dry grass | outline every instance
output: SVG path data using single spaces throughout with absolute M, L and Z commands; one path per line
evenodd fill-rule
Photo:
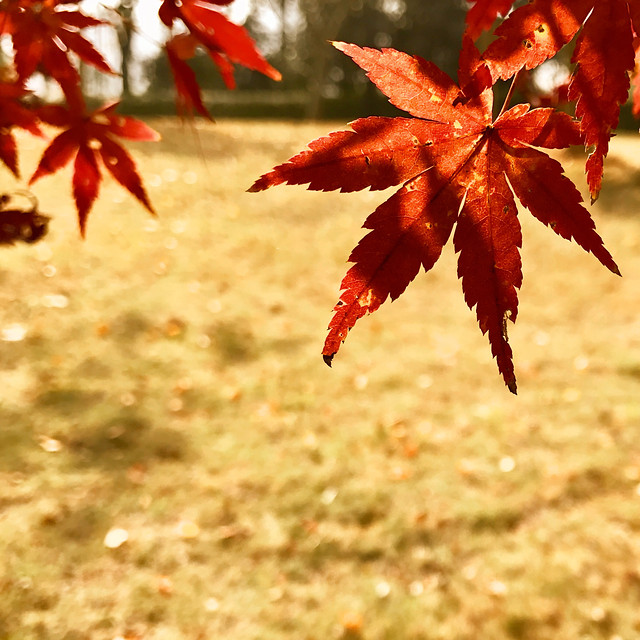
M 256 640 L 359 638 L 370 640 L 632 639 L 640 635 L 640 198 L 637 138 L 616 138 L 607 188 L 593 214 L 625 277 L 613 277 L 593 259 L 523 214 L 525 279 L 518 325 L 511 331 L 521 394 L 515 399 L 502 385 L 486 343 L 462 299 L 451 248 L 431 275 L 421 275 L 403 298 L 359 323 L 329 371 L 318 355 L 348 253 L 361 234 L 360 225 L 382 194 L 318 194 L 287 186 L 262 194 L 243 193 L 254 178 L 332 126 L 231 122 L 197 129 L 206 163 L 189 131 L 168 119 L 156 123 L 165 136 L 161 146 L 141 145 L 135 150 L 160 217 L 152 219 L 116 185 L 107 181 L 83 243 L 77 236 L 68 195 L 68 176 L 35 185 L 44 210 L 56 216 L 45 244 L 2 251 L 0 331 L 26 329 L 23 340 L 3 343 L 0 353 L 0 637 L 4 640 L 227 639 Z M 129 541 L 112 550 L 104 545 L 111 528 L 126 529 Z M 25 170 L 34 166 L 37 143 L 25 140 Z M 582 182 L 580 158 L 568 158 L 572 177 Z

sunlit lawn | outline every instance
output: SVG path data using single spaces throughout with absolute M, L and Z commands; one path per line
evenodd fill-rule
M 79 240 L 70 199 L 70 174 L 38 182 L 33 189 L 54 221 L 44 243 L 1 250 L 0 374 L 0 636 L 4 640 L 201 640 L 319 640 L 360 637 L 368 640 L 585 639 L 629 640 L 640 637 L 640 188 L 640 138 L 616 138 L 606 191 L 593 211 L 599 229 L 625 277 L 613 277 L 596 260 L 523 214 L 525 279 L 518 322 L 510 332 L 519 384 L 518 398 L 506 391 L 472 313 L 465 307 L 450 246 L 432 274 L 421 274 L 401 299 L 358 323 L 329 370 L 319 355 L 348 254 L 361 235 L 361 222 L 384 198 L 383 193 L 323 194 L 286 186 L 261 194 L 244 193 L 254 178 L 336 125 L 224 122 L 193 131 L 167 119 L 156 123 L 165 142 L 133 147 L 159 215 L 155 220 L 110 179 L 89 221 L 87 241 Z M 24 173 L 32 171 L 42 143 L 24 138 Z M 568 157 L 571 176 L 583 185 L 581 157 Z

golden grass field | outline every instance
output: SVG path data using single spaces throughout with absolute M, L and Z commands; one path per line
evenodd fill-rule
M 34 185 L 42 210 L 53 216 L 51 233 L 41 244 L 2 250 L 0 297 L 0 639 L 5 640 L 327 640 L 345 638 L 373 640 L 632 640 L 640 637 L 640 139 L 632 134 L 614 139 L 603 196 L 592 212 L 624 276 L 618 279 L 572 243 L 564 242 L 523 211 L 525 277 L 518 322 L 510 331 L 519 385 L 517 398 L 505 389 L 472 313 L 465 307 L 450 245 L 432 273 L 419 276 L 402 298 L 359 322 L 329 370 L 319 355 L 347 258 L 366 216 L 386 197 L 379 193 L 312 193 L 284 186 L 261 194 L 244 193 L 257 176 L 304 147 L 307 141 L 342 125 L 228 121 L 191 130 L 170 119 L 154 121 L 165 141 L 132 146 L 159 217 L 154 220 L 112 180 L 106 180 L 82 242 L 76 230 L 68 172 Z M 32 171 L 43 143 L 25 138 L 22 142 L 24 173 Z M 570 176 L 583 187 L 582 156 L 565 155 Z

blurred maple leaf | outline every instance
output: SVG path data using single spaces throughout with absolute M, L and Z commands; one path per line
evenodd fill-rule
M 196 111 L 210 119 L 209 113 L 203 105 L 199 87 L 192 69 L 187 65 L 186 60 L 193 57 L 198 46 L 204 47 L 212 61 L 217 66 L 227 88 L 235 88 L 232 62 L 261 73 L 274 80 L 281 80 L 281 74 L 269 64 L 256 47 L 255 43 L 244 27 L 234 24 L 215 7 L 231 4 L 232 0 L 163 0 L 159 13 L 160 19 L 170 29 L 176 21 L 182 21 L 190 33 L 176 35 L 168 41 L 165 48 L 176 85 L 178 107 L 183 111 Z
M 12 246 L 18 241 L 30 244 L 37 242 L 48 234 L 48 225 L 50 218 L 38 211 L 38 203 L 34 196 L 28 192 L 18 191 L 11 194 L 0 194 L 0 245 Z M 20 206 L 15 202 L 17 196 L 26 197 L 30 202 L 28 207 Z
M 154 212 L 132 158 L 113 136 L 140 141 L 156 141 L 160 139 L 159 134 L 141 121 L 114 113 L 118 103 L 111 103 L 91 113 L 86 113 L 83 104 L 67 108 L 57 105 L 48 105 L 40 108 L 37 113 L 43 122 L 62 129 L 45 150 L 37 168 L 30 180 L 30 184 L 44 176 L 54 173 L 73 160 L 73 193 L 77 208 L 81 233 L 85 235 L 88 214 L 98 194 L 101 178 L 99 159 L 117 181 L 138 199 L 150 212 Z
M 178 113 L 190 115 L 195 111 L 206 118 L 212 119 L 203 102 L 200 89 L 194 72 L 186 61 L 194 57 L 198 44 L 198 40 L 189 34 L 179 34 L 168 41 L 165 46 L 167 56 L 174 80 L 177 95 L 176 102 Z M 231 70 L 230 78 L 233 84 L 233 74 Z
M 25 81 L 41 66 L 43 70 L 58 82 L 66 95 L 77 93 L 80 80 L 79 73 L 68 55 L 73 52 L 84 62 L 93 66 L 103 73 L 115 73 L 103 57 L 86 38 L 81 35 L 80 29 L 110 24 L 102 20 L 85 15 L 71 3 L 63 0 L 3 0 L 0 4 L 0 34 L 10 34 L 15 54 L 14 61 L 16 71 L 20 80 Z
M 28 93 L 21 83 L 0 82 L 0 159 L 16 177 L 20 177 L 17 148 L 16 142 L 11 129 L 17 127 L 28 131 L 34 135 L 41 136 L 42 133 L 38 125 L 39 120 L 36 114 L 18 101 Z

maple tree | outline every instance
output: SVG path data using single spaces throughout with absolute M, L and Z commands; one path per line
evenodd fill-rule
M 610 139 L 618 124 L 620 109 L 633 85 L 633 113 L 640 114 L 640 82 L 634 70 L 640 63 L 640 0 L 470 0 L 457 82 L 429 61 L 389 48 L 380 50 L 337 42 L 333 45 L 353 60 L 405 116 L 360 118 L 351 124 L 351 130 L 335 132 L 310 143 L 309 148 L 260 177 L 249 190 L 257 192 L 278 184 L 305 184 L 316 190 L 382 190 L 396 185 L 399 189 L 364 221 L 369 231 L 349 256 L 352 265 L 344 278 L 322 354 L 329 365 L 349 332 L 360 318 L 378 309 L 385 300 L 398 298 L 421 269 L 431 270 L 451 236 L 458 256 L 458 271 L 467 305 L 474 310 L 507 387 L 515 393 L 516 379 L 506 323 L 516 321 L 522 273 L 517 202 L 559 235 L 574 241 L 616 274 L 619 270 L 598 234 L 577 188 L 564 175 L 561 164 L 542 150 L 582 145 L 589 150 L 585 170 L 592 203 L 600 192 Z M 15 127 L 46 138 L 50 127 L 57 129 L 30 178 L 30 184 L 73 163 L 72 188 L 81 234 L 85 234 L 89 213 L 99 194 L 103 168 L 153 214 L 153 208 L 135 164 L 121 140 L 154 141 L 160 136 L 143 122 L 117 113 L 117 102 L 89 110 L 81 90 L 78 60 L 106 74 L 116 73 L 82 31 L 113 23 L 87 15 L 78 3 L 61 0 L 0 0 L 0 33 L 10 40 L 14 55 L 0 72 L 0 159 L 17 180 L 20 176 Z M 223 10 L 234 0 L 158 0 L 158 16 L 171 31 L 164 48 L 175 82 L 177 110 L 183 115 L 211 118 L 189 60 L 203 48 L 229 89 L 235 86 L 234 65 L 241 65 L 279 81 L 280 73 L 263 58 L 245 28 L 230 21 Z M 542 108 L 510 103 L 523 78 L 575 40 L 571 80 Z M 37 203 L 21 209 L 7 193 L 0 196 L 0 243 L 35 242 L 46 233 L 48 218 L 38 212 Z M 33 73 L 42 72 L 60 86 L 65 103 L 41 106 L 26 87 Z M 493 89 L 500 80 L 512 82 L 504 104 L 494 109 Z M 496 24 L 492 37 L 483 52 L 473 44 Z M 555 107 L 562 97 L 576 109 L 573 116 Z

